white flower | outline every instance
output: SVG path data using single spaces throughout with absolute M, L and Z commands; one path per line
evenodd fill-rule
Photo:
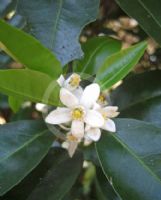
M 98 141 L 101 136 L 101 129 L 103 129 L 112 132 L 116 131 L 115 123 L 111 118 L 115 117 L 119 114 L 118 107 L 111 106 L 107 106 L 107 102 L 105 94 L 101 93 L 100 95 L 100 88 L 98 84 L 94 83 L 89 85 L 83 90 L 80 84 L 81 79 L 79 75 L 75 73 L 69 76 L 67 80 L 61 75 L 57 81 L 61 87 L 60 92 L 60 100 L 64 105 L 64 107 L 59 107 L 53 111 L 48 114 L 45 120 L 48 124 L 58 125 L 64 130 L 68 131 L 66 138 L 66 141 L 61 145 L 68 150 L 70 157 L 72 157 L 79 143 L 84 139 L 84 144 L 89 144 L 94 141 Z
M 57 81 L 60 86 L 61 87 L 65 88 L 72 92 L 73 94 L 79 98 L 80 98 L 83 92 L 83 90 L 81 86 L 79 85 L 81 81 L 80 75 L 79 75 L 75 73 L 74 73 L 68 77 L 66 81 L 63 75 L 59 75 L 61 76 L 57 79 Z
M 116 131 L 116 127 L 114 121 L 109 118 L 113 118 L 119 115 L 118 108 L 117 106 L 111 106 L 101 107 L 100 105 L 96 104 L 95 103 L 94 109 L 98 111 L 102 115 L 104 119 L 104 123 L 101 128 L 102 129 L 112 132 L 114 132 Z M 101 132 L 100 128 L 95 128 L 88 126 L 86 126 L 85 131 L 85 143 L 90 143 L 92 141 L 97 141 L 99 140 L 101 136 Z
M 66 141 L 62 143 L 62 147 L 66 149 L 67 149 L 68 152 L 70 157 L 72 157 L 74 154 L 77 148 L 79 143 L 82 141 L 74 136 L 69 132 L 67 135 L 67 137 Z
M 53 111 L 49 113 L 45 120 L 47 123 L 57 125 L 71 122 L 71 132 L 72 136 L 77 137 L 75 138 L 82 139 L 84 136 L 84 123 L 85 123 L 91 127 L 98 128 L 98 127 L 102 127 L 104 124 L 104 118 L 100 112 L 96 110 L 92 109 L 98 98 L 100 93 L 100 88 L 98 84 L 94 83 L 86 87 L 82 93 L 81 92 L 81 96 L 77 95 L 75 95 L 67 89 L 65 88 L 61 88 L 60 93 L 60 98 L 61 102 L 67 107 L 60 107 Z
M 59 77 L 57 81 L 60 86 L 65 88 L 69 90 L 69 91 L 73 91 L 78 88 L 81 80 L 80 75 L 79 75 L 75 73 L 74 73 L 68 77 L 66 81 L 63 75 L 62 75 Z

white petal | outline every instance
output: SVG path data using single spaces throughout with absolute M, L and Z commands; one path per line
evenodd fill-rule
M 46 123 L 53 124 L 57 124 L 66 123 L 70 121 L 71 121 L 71 116 L 70 109 L 66 108 L 62 107 L 64 108 L 59 108 L 49 113 L 45 120 Z
M 63 75 L 59 75 L 61 76 L 57 79 L 57 83 L 62 87 L 64 83 L 65 79 Z
M 91 127 L 91 125 L 90 127 L 87 123 L 85 127 L 85 132 L 87 132 Z
M 81 99 L 80 103 L 86 107 L 89 108 L 91 108 L 97 100 L 100 94 L 100 88 L 98 84 L 94 83 L 92 84 L 91 84 L 84 89 Z
M 68 152 L 70 157 L 74 157 L 73 156 L 77 148 L 78 144 L 78 142 L 74 141 L 68 141 Z
M 110 119 L 108 119 L 107 121 L 106 119 L 104 126 L 103 125 L 102 129 L 112 132 L 116 132 L 116 127 L 114 121 Z
M 83 90 L 81 86 L 80 86 L 71 92 L 79 99 L 81 98 L 83 91 Z
M 87 138 L 88 138 L 94 141 L 98 141 L 99 140 L 101 136 L 101 132 L 99 128 L 93 128 L 89 129 L 86 133 Z
M 101 105 L 97 103 L 94 103 L 93 108 L 95 110 L 97 110 L 101 109 Z
M 102 109 L 106 112 L 107 112 L 107 117 L 109 118 L 113 118 L 119 115 L 119 112 L 116 111 L 118 111 L 118 107 L 116 106 L 108 106 Z
M 86 137 L 84 139 L 84 146 L 89 146 L 93 141 L 90 139 Z
M 71 131 L 72 135 L 79 139 L 83 138 L 84 134 L 84 122 L 82 121 L 77 120 L 73 120 L 72 123 L 71 127 Z
M 84 121 L 89 125 L 92 127 L 101 127 L 103 126 L 105 121 L 104 120 L 103 116 L 98 112 L 94 110 L 88 110 L 84 118 Z
M 67 89 L 63 88 L 61 88 L 60 93 L 60 99 L 63 104 L 68 107 L 71 108 L 76 107 L 74 106 L 78 105 L 79 102 L 77 97 L 69 91 Z

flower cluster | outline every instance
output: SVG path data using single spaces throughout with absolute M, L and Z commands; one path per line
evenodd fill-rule
M 116 117 L 120 113 L 116 111 L 118 111 L 118 107 L 114 106 L 107 106 L 106 102 L 106 98 L 100 94 L 100 87 L 97 83 L 93 83 L 87 86 L 83 89 L 80 85 L 81 77 L 77 74 L 72 74 L 67 80 L 61 75 L 58 82 L 61 87 L 60 92 L 60 100 L 65 107 L 59 107 L 53 111 L 49 113 L 45 120 L 48 124 L 59 125 L 65 129 L 65 130 L 69 130 L 67 134 L 66 139 L 65 145 L 67 148 L 70 156 L 72 157 L 79 143 L 84 140 L 85 143 L 90 143 L 94 141 L 98 141 L 101 136 L 101 129 L 103 129 L 112 132 L 116 131 L 115 123 L 110 118 Z

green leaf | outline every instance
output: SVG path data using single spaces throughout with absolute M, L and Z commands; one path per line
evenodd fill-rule
M 161 127 L 161 75 L 161 71 L 157 70 L 158 71 L 152 71 L 136 75 L 131 76 L 125 79 L 122 85 L 120 86 L 115 90 L 113 92 L 111 96 L 112 104 L 118 106 L 121 112 L 120 116 L 123 117 L 128 117 L 142 120 L 146 121 L 151 122 Z
M 51 200 L 61 200 L 70 189 L 73 185 L 77 178 L 79 174 L 83 164 L 83 161 L 82 154 L 77 152 L 73 157 L 74 158 L 69 158 L 69 157 L 66 152 L 63 151 L 54 158 L 53 156 L 53 162 L 52 166 L 48 171 L 44 177 L 39 184 L 27 199 L 28 200 L 42 200 L 46 199 Z
M 161 34 L 160 36 L 161 28 L 161 20 L 160 7 L 157 5 L 160 5 L 160 0 L 155 0 L 155 2 L 152 0 L 134 0 L 130 1 L 126 0 L 116 0 L 116 1 L 121 8 L 130 16 L 134 18 L 138 21 L 140 26 L 144 29 L 144 31 L 152 37 L 161 45 Z
M 13 199 L 20 200 L 26 200 L 41 182 L 45 180 L 46 175 L 51 168 L 52 170 L 53 165 L 60 164 L 58 163 L 63 162 L 64 158 L 63 154 L 65 154 L 67 158 L 68 157 L 66 151 L 66 150 L 56 147 L 52 147 L 47 154 L 36 168 L 29 174 L 16 186 L 11 190 L 4 195 L 0 200 L 9 200 Z M 72 192 L 76 193 L 76 197 L 78 198 L 78 194 L 75 187 L 76 186 L 72 187 Z M 65 198 L 67 195 L 68 194 L 65 194 Z
M 160 172 L 161 168 L 161 164 L 160 160 L 161 156 L 161 147 L 160 143 L 161 137 L 161 129 L 151 124 L 140 121 L 129 119 L 118 119 L 116 121 L 117 133 L 114 134 L 105 132 L 103 133 L 100 141 L 96 145 L 97 150 L 101 165 L 107 178 L 111 180 L 116 191 L 118 192 L 122 199 L 139 200 L 160 200 L 161 194 L 161 174 Z
M 53 51 L 62 63 L 64 65 L 70 61 L 82 56 L 82 52 L 78 41 L 79 35 L 83 27 L 87 24 L 96 19 L 98 12 L 99 4 L 99 0 L 84 0 L 78 1 L 74 0 L 53 0 L 47 1 L 39 0 L 35 1 L 31 0 L 25 1 L 27 0 L 22 0 L 18 2 L 18 13 L 26 18 L 27 27 L 30 33 L 38 39 L 48 48 Z M 41 16 L 43 12 L 43 17 Z
M 26 121 L 19 121 L 17 122 L 9 123 L 0 127 L 0 187 L 0 195 L 4 194 L 23 179 L 42 159 L 47 153 L 49 149 L 53 142 L 54 136 L 48 131 L 46 127 L 42 122 Z
M 26 69 L 15 69 L 11 70 L 1 70 L 0 73 L 0 92 L 10 96 L 14 96 L 21 99 L 28 100 L 35 102 L 41 102 L 47 104 L 54 105 L 58 105 L 59 103 L 59 87 L 56 81 L 54 81 L 47 75 L 40 72 Z M 44 95 L 46 94 L 47 96 Z
M 17 97 L 9 96 L 8 101 L 10 106 L 14 113 L 15 112 L 16 113 L 20 108 L 24 100 L 21 99 Z
M 120 200 L 120 199 L 117 195 L 112 186 L 105 176 L 102 171 L 103 170 L 98 167 L 96 169 L 96 174 L 95 183 L 96 191 L 97 199 L 100 200 Z
M 117 52 L 121 49 L 121 42 L 112 38 L 111 38 L 103 36 L 99 37 L 95 37 L 91 39 L 89 39 L 86 43 L 82 44 L 82 49 L 84 53 L 84 55 L 83 59 L 79 60 L 74 64 L 76 64 L 75 71 L 87 74 L 94 75 L 96 74 L 99 68 L 107 58 L 108 57 Z
M 0 20 L 0 48 L 3 50 L 14 59 L 19 62 L 23 64 L 26 67 L 33 70 L 40 71 L 47 74 L 52 77 L 52 78 L 57 79 L 61 73 L 62 70 L 59 62 L 56 58 L 49 50 L 44 47 L 35 39 L 31 36 L 18 29 L 13 27 L 6 23 L 2 20 Z
M 104 62 L 97 72 L 96 77 L 96 82 L 98 82 L 104 90 L 105 89 L 110 88 L 110 87 L 123 78 L 124 78 L 137 63 L 143 54 L 146 48 L 147 44 L 146 42 L 142 42 L 138 44 L 126 49 L 119 51 L 121 52 L 116 53 L 105 60 Z

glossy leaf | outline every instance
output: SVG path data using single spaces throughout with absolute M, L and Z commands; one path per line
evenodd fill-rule
M 28 200 L 42 200 L 46 199 L 51 200 L 61 200 L 70 189 L 73 185 L 77 178 L 79 174 L 83 164 L 82 154 L 81 153 L 77 153 L 71 158 L 70 159 L 66 152 L 62 151 L 61 154 L 57 155 L 57 157 L 53 158 L 53 162 L 52 166 L 48 171 L 45 176 L 41 181 L 40 183 L 35 189 L 32 193 L 27 199 Z
M 104 62 L 97 72 L 96 77 L 96 82 L 100 83 L 101 87 L 104 89 L 110 88 L 110 87 L 123 78 L 124 78 L 137 63 L 143 54 L 145 50 L 147 45 L 146 42 L 142 42 L 138 44 L 126 49 L 119 51 L 121 52 L 116 53 L 105 60 Z
M 114 134 L 105 132 L 103 134 L 100 141 L 96 145 L 98 154 L 103 170 L 107 177 L 111 180 L 116 191 L 118 192 L 122 199 L 139 200 L 152 200 L 150 199 L 160 200 L 161 194 L 161 173 L 160 175 L 161 165 L 160 159 L 161 151 L 161 147 L 160 143 L 161 135 L 161 129 L 151 124 L 140 121 L 129 119 L 118 119 L 116 121 L 117 133 Z
M 13 199 L 20 200 L 26 200 L 41 182 L 45 179 L 46 175 L 51 168 L 52 170 L 53 165 L 59 164 L 60 163 L 64 161 L 66 155 L 66 159 L 68 157 L 66 151 L 61 148 L 57 147 L 52 147 L 47 154 L 36 168 L 29 174 L 16 186 L 1 198 L 0 199 L 1 200 L 9 200 Z M 72 191 L 74 188 L 76 187 L 72 187 Z M 67 195 L 68 194 L 65 194 L 65 198 Z M 78 193 L 77 196 L 78 198 Z M 69 199 L 71 200 L 71 198 Z
M 146 121 L 151 122 L 161 127 L 161 75 L 161 71 L 157 70 L 158 71 L 152 71 L 136 75 L 130 76 L 129 78 L 125 79 L 122 85 L 120 86 L 114 91 L 113 92 L 111 96 L 112 104 L 118 106 L 121 113 L 120 116 L 123 117 L 128 117 L 142 120 Z
M 121 49 L 121 42 L 112 38 L 102 36 L 100 37 L 96 37 L 88 40 L 86 43 L 82 44 L 82 49 L 84 53 L 84 57 L 80 60 L 79 59 L 76 63 L 75 71 L 82 73 L 93 75 L 96 74 L 99 68 L 108 57 L 117 52 Z
M 33 70 L 40 71 L 47 74 L 55 79 L 57 79 L 61 73 L 61 69 L 59 61 L 56 58 L 48 49 L 44 47 L 35 39 L 29 35 L 18 29 L 13 27 L 1 20 L 0 21 L 0 48 L 3 50 L 14 59 L 19 62 L 23 64 L 26 67 Z
M 34 70 L 22 69 L 14 69 L 12 70 L 1 70 L 0 73 L 0 92 L 10 96 L 15 96 L 18 98 L 35 102 L 42 102 L 48 104 L 54 105 L 58 105 L 59 101 L 59 87 L 56 81 L 54 81 L 47 75 L 40 72 L 32 71 Z M 46 93 L 49 86 L 50 86 L 51 90 L 49 92 L 48 96 L 45 96 Z
M 9 123 L 0 127 L 0 187 L 0 195 L 4 194 L 23 179 L 41 160 L 47 153 L 49 149 L 53 142 L 54 136 L 48 131 L 46 127 L 42 122 L 26 121 L 19 121 L 17 122 Z
M 150 0 L 134 0 L 130 1 L 126 0 L 116 0 L 116 1 L 121 8 L 129 15 L 134 18 L 138 21 L 140 26 L 144 29 L 144 31 L 152 37 L 161 45 L 161 34 L 160 36 L 161 28 L 161 20 L 160 7 L 157 5 L 160 5 L 160 0 L 154 0 L 156 1 Z
M 120 199 L 117 195 L 112 186 L 103 173 L 102 169 L 101 169 L 97 167 L 96 172 L 95 184 L 97 197 L 98 200 L 120 200 Z
M 87 24 L 96 19 L 98 12 L 99 0 L 87 0 L 89 1 L 83 0 L 79 1 L 75 0 L 52 0 L 48 1 L 40 0 L 35 1 L 31 0 L 25 1 L 27 0 L 22 0 L 18 2 L 18 13 L 19 13 L 26 18 L 27 27 L 30 33 L 38 39 L 48 48 L 53 51 L 62 63 L 64 65 L 70 61 L 82 56 L 82 52 L 78 41 L 79 35 L 83 27 Z

